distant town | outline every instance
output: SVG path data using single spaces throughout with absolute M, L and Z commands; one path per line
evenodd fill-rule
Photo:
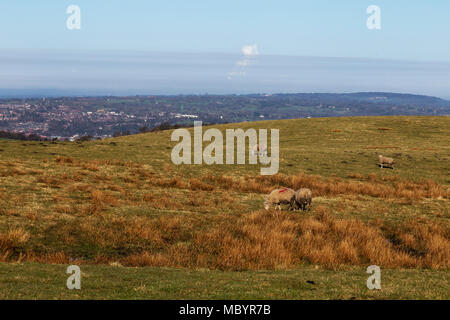
M 218 95 L 143 96 L 111 97 L 18 98 L 0 100 L 0 131 L 25 135 L 30 135 L 50 139 L 74 141 L 83 137 L 94 139 L 145 132 L 159 126 L 192 125 L 194 120 L 201 120 L 205 123 L 223 123 L 296 118 L 377 115 L 450 115 L 450 102 L 433 97 L 387 93 L 356 93 L 354 94 L 288 94 Z

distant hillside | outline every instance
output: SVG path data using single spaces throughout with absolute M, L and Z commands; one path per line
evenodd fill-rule
M 404 105 L 408 104 L 417 105 L 425 104 L 446 106 L 449 107 L 450 105 L 450 101 L 435 97 L 431 96 L 416 95 L 410 94 L 387 93 L 383 92 L 362 92 L 360 93 L 344 94 L 341 96 L 346 97 L 352 100 L 366 101 L 373 102 L 381 102 Z
M 429 113 L 435 113 L 442 112 L 446 115 L 450 110 L 450 101 L 436 97 L 419 95 L 379 92 L 361 92 L 357 93 L 347 93 L 343 94 L 335 93 L 318 93 L 280 94 L 272 95 L 276 98 L 282 97 L 317 105 L 330 104 L 336 106 L 352 106 L 351 113 L 360 113 L 362 110 L 375 113 L 380 116 L 383 113 L 392 113 L 396 115 L 403 112 L 408 113 L 415 111 L 415 112 L 424 114 Z
M 428 116 L 450 115 L 450 101 L 434 97 L 418 95 L 378 92 L 340 94 L 334 93 L 259 94 L 239 95 L 189 95 L 155 96 L 127 96 L 123 97 L 107 96 L 103 97 L 13 98 L 0 100 L 0 130 L 61 137 L 84 136 L 105 137 L 114 135 L 131 134 L 146 131 L 162 124 L 192 125 L 194 120 L 200 120 L 206 123 L 233 123 L 247 121 L 272 120 L 303 118 L 359 116 L 423 115 Z

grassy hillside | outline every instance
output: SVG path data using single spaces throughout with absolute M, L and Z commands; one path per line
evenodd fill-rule
M 339 272 L 306 266 L 293 270 L 261 271 L 250 271 L 238 272 L 210 270 L 194 270 L 154 267 L 131 268 L 118 266 L 92 265 L 81 266 L 81 290 L 67 290 L 66 285 L 66 266 L 30 263 L 22 264 L 0 264 L 0 289 L 0 299 L 171 299 L 448 299 L 449 285 L 447 271 L 438 271 L 407 269 L 396 270 L 392 269 L 383 270 L 381 279 L 382 289 L 372 291 L 367 289 L 366 282 L 368 275 L 363 268 L 348 268 Z
M 212 278 L 225 277 L 229 281 L 242 270 L 258 277 L 258 270 L 266 270 L 273 281 L 287 275 L 282 272 L 306 272 L 323 278 L 332 271 L 343 277 L 353 269 L 363 273 L 370 263 L 389 269 L 394 279 L 410 271 L 411 284 L 420 283 L 422 269 L 426 269 L 430 279 L 441 279 L 447 284 L 450 264 L 450 192 L 450 117 L 363 117 L 348 118 L 305 119 L 224 125 L 217 128 L 274 128 L 280 130 L 280 173 L 274 176 L 259 176 L 259 166 L 251 165 L 173 165 L 169 158 L 174 143 L 170 141 L 170 132 L 161 132 L 79 143 L 59 142 L 25 142 L 0 140 L 0 262 L 0 288 L 5 298 L 20 298 L 27 281 L 18 274 L 22 267 L 10 262 L 22 262 L 33 281 L 52 273 L 55 267 L 47 264 L 119 265 L 126 267 L 181 268 L 180 273 L 202 269 Z M 312 210 L 308 212 L 262 210 L 264 195 L 280 185 L 297 189 L 303 185 L 312 189 L 314 197 Z M 213 297 L 313 297 L 301 291 L 287 295 L 270 284 L 255 291 L 237 286 L 233 292 Z M 379 153 L 396 158 L 397 169 L 381 169 L 376 165 Z M 429 288 L 425 297 L 448 298 L 448 291 Z M 126 272 L 154 272 L 146 268 L 130 269 L 121 267 L 123 278 L 118 277 L 118 283 L 123 283 Z M 391 294 L 379 297 L 416 297 L 397 287 Z M 178 298 L 199 296 L 180 290 Z M 63 297 L 56 291 L 50 290 L 44 297 Z M 143 297 L 125 293 L 108 297 Z M 317 297 L 327 298 L 329 291 L 322 290 Z M 177 297 L 160 293 L 146 297 Z M 159 271 L 169 278 L 178 273 Z M 369 298 L 366 294 L 351 292 L 358 297 Z M 99 266 L 88 266 L 94 274 Z M 347 295 L 336 294 L 330 296 L 342 298 Z M 343 286 L 351 285 L 341 279 Z

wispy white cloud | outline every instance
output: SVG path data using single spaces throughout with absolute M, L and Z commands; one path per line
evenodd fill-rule
M 238 76 L 245 77 L 246 73 L 245 69 L 251 64 L 253 58 L 259 55 L 259 51 L 257 46 L 258 45 L 255 44 L 251 45 L 244 45 L 241 49 L 242 53 L 245 57 L 242 59 L 237 61 L 234 70 L 227 75 L 227 79 L 231 81 L 232 77 Z
M 255 56 L 259 55 L 259 53 L 258 48 L 256 44 L 252 44 L 254 45 L 246 45 L 242 47 L 242 53 L 246 56 Z

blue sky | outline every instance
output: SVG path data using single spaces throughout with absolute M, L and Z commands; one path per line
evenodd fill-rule
M 15 0 L 1 0 L 0 8 L 0 89 L 43 89 L 104 94 L 249 93 L 268 92 L 332 92 L 387 91 L 434 95 L 450 99 L 450 0 L 316 0 L 312 1 L 292 0 L 222 0 L 129 0 L 41 0 L 37 1 Z M 78 5 L 81 10 L 81 30 L 68 30 L 66 26 L 67 15 L 66 10 L 69 5 Z M 369 30 L 366 26 L 368 15 L 365 11 L 369 5 L 378 5 L 381 10 L 381 30 Z M 247 45 L 255 46 L 256 56 L 244 56 L 242 48 Z
M 312 1 L 292 0 L 265 1 L 243 0 L 163 0 L 93 0 L 56 1 L 52 0 L 26 1 L 22 0 L 3 0 L 0 5 L 0 48 L 28 48 L 110 50 L 114 49 L 183 52 L 209 52 L 238 53 L 244 44 L 257 44 L 260 54 L 344 57 L 361 57 L 408 60 L 437 61 L 450 61 L 450 0 L 370 0 L 316 0 Z M 82 30 L 67 31 L 65 23 L 68 16 L 65 11 L 71 3 L 81 7 Z M 366 28 L 367 13 L 366 9 L 371 3 L 381 7 L 382 29 L 374 31 Z

